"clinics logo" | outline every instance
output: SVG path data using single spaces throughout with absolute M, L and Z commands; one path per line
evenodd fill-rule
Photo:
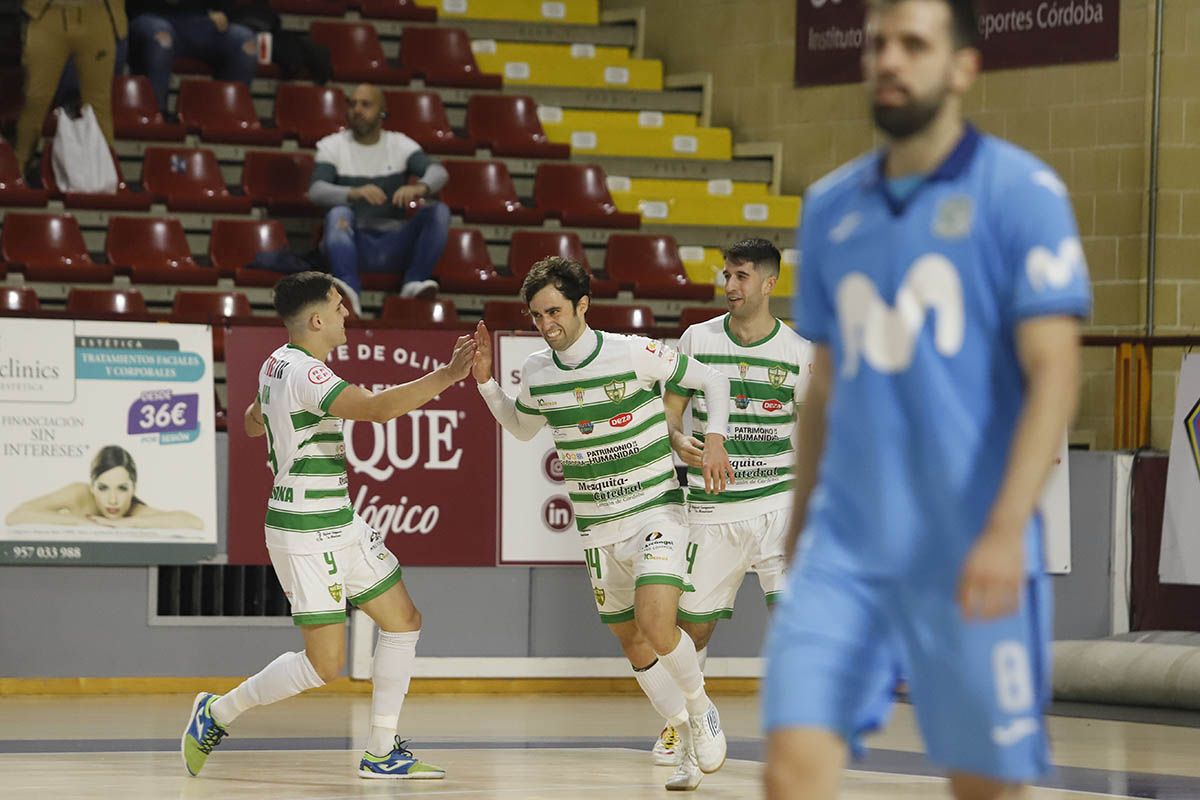
M 574 514 L 573 509 L 568 499 L 562 496 L 555 496 L 546 501 L 542 509 L 542 517 L 545 525 L 555 532 L 563 532 L 570 528 L 574 521 Z
M 964 335 L 964 314 L 961 282 L 954 264 L 941 254 L 925 254 L 913 263 L 896 293 L 894 307 L 884 300 L 869 277 L 859 271 L 848 274 L 838 285 L 836 299 L 845 352 L 842 375 L 852 378 L 857 375 L 862 359 L 874 370 L 886 374 L 902 373 L 911 366 L 917 341 L 925 328 L 927 316 L 932 312 L 934 319 L 934 344 L 938 353 L 949 359 L 961 351 Z
M 550 449 L 544 456 L 542 462 L 543 472 L 546 478 L 552 482 L 558 483 L 562 483 L 564 479 L 563 465 L 556 449 Z
M 1040 292 L 1050 289 L 1063 289 L 1079 278 L 1086 277 L 1086 266 L 1082 246 L 1077 238 L 1069 237 L 1061 242 L 1056 253 L 1044 247 L 1038 246 L 1031 249 L 1026 258 L 1026 274 L 1031 286 L 1035 291 Z
M 604 389 L 605 393 L 611 402 L 618 403 L 625 397 L 626 389 L 626 383 L 622 380 L 614 380 L 604 385 Z
M 1184 419 L 1184 424 L 1194 463 L 1200 475 L 1200 401 L 1199 399 Z

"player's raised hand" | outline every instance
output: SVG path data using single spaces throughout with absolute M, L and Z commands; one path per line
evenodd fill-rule
M 676 431 L 672 433 L 671 443 L 673 448 L 680 458 L 688 467 L 703 468 L 704 443 L 699 441 L 682 431 Z
M 482 319 L 475 328 L 474 340 L 476 345 L 474 361 L 472 368 L 472 373 L 478 384 L 484 384 L 491 380 L 493 375 L 493 360 L 491 335 Z
M 987 620 L 1011 615 L 1018 612 L 1022 585 L 1025 577 L 1023 527 L 1002 526 L 990 523 L 972 548 L 963 567 L 958 588 L 958 602 L 966 619 Z
M 468 334 L 458 337 L 449 363 L 446 368 L 451 379 L 455 382 L 463 380 L 471 373 L 476 351 L 476 343 L 474 338 Z
M 734 473 L 725 446 L 725 438 L 719 434 L 710 433 L 705 436 L 701 468 L 704 476 L 706 493 L 717 494 L 726 490 L 727 486 L 734 484 Z

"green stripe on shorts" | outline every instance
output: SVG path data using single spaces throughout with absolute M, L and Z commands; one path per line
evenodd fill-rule
M 633 620 L 635 615 L 635 609 L 631 607 L 622 611 L 609 613 L 599 612 L 600 619 L 605 624 L 615 624 Z
M 378 597 L 400 581 L 402 572 L 400 565 L 397 565 L 390 574 L 366 590 L 358 594 L 348 598 L 350 603 L 356 606 L 360 606 Z
M 292 614 L 293 624 L 297 626 L 312 625 L 321 625 L 345 622 L 347 616 L 346 611 L 338 611 L 303 613 Z

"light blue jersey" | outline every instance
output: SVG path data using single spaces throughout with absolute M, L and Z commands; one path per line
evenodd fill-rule
M 1065 186 L 1049 168 L 1018 148 L 969 129 L 943 164 L 899 199 L 883 174 L 883 153 L 867 155 L 815 184 L 806 198 L 800 234 L 800 275 L 795 314 L 799 334 L 830 349 L 834 371 L 822 459 L 798 553 L 768 635 L 762 712 L 767 730 L 813 727 L 834 731 L 857 748 L 861 734 L 883 724 L 897 672 L 904 672 L 930 759 L 947 770 L 1025 782 L 1045 771 L 1049 761 L 1042 714 L 1048 695 L 1052 599 L 1041 566 L 1041 521 L 1032 518 L 1026 530 L 1028 577 L 1017 614 L 989 621 L 965 620 L 954 597 L 964 561 L 985 523 L 1003 477 L 1024 398 L 1024 381 L 1016 350 L 1016 330 L 1023 321 L 1043 315 L 1087 316 L 1091 305 L 1087 271 Z
M 826 443 L 803 541 L 807 559 L 866 575 L 921 575 L 956 571 L 982 527 L 1002 479 L 1023 398 L 1023 379 L 1015 348 L 1016 327 L 1024 320 L 1041 315 L 1087 316 L 1091 304 L 1087 271 L 1065 186 L 1046 165 L 1014 146 L 969 129 L 955 150 L 903 203 L 894 198 L 882 173 L 882 155 L 873 153 L 824 178 L 808 192 L 800 234 L 800 277 L 794 316 L 799 334 L 831 349 L 836 378 L 828 408 Z M 1028 528 L 1028 562 L 1031 572 L 1041 568 L 1041 524 L 1034 518 Z

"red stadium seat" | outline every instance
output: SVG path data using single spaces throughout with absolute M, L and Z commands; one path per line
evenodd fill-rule
M 408 21 L 422 21 L 433 22 L 437 20 L 437 8 L 419 5 L 413 0 L 361 0 L 360 5 L 362 17 L 373 19 L 390 19 Z
M 136 289 L 90 288 L 86 289 L 76 287 L 69 291 L 66 304 L 66 313 L 76 315 L 109 318 L 131 318 L 148 319 L 149 315 L 144 299 L 140 291 Z
M 483 320 L 487 328 L 492 331 L 526 331 L 533 330 L 532 320 L 528 313 L 526 304 L 522 301 L 486 301 L 483 308 Z
M 315 21 L 310 25 L 309 34 L 312 41 L 329 49 L 335 79 L 340 81 L 365 82 L 386 85 L 403 85 L 410 81 L 410 71 L 390 65 L 387 61 L 375 29 L 370 24 Z
M 456 135 L 450 125 L 440 95 L 433 92 L 392 92 L 384 92 L 388 115 L 384 122 L 384 129 L 403 133 L 418 142 L 424 150 L 430 153 L 448 155 L 473 155 L 476 148 L 474 142 Z
M 171 211 L 188 211 L 218 213 L 248 213 L 252 204 L 249 197 L 232 195 L 228 192 L 218 163 L 212 151 L 206 149 L 147 147 L 144 156 L 142 179 L 146 189 L 165 202 Z
M 178 291 L 175 296 L 173 308 L 168 320 L 175 322 L 207 324 L 212 326 L 214 358 L 219 361 L 224 360 L 225 319 L 241 316 L 250 316 L 252 312 L 248 298 L 241 292 Z
M 21 167 L 16 161 L 15 152 L 7 141 L 0 139 L 0 206 L 16 206 L 39 207 L 47 205 L 48 191 L 29 187 L 24 180 Z
M 117 192 L 110 193 L 61 192 L 56 183 L 52 166 L 53 140 L 47 140 L 44 144 L 41 166 L 43 184 L 51 194 L 62 197 L 65 207 L 70 208 L 131 211 L 148 211 L 154 199 L 149 193 L 131 190 L 125 180 L 120 165 L 119 159 L 109 150 L 118 179 Z
M 535 174 L 534 197 L 536 205 L 549 216 L 559 218 L 565 227 L 637 228 L 640 224 L 640 215 L 618 212 L 607 187 L 603 168 L 595 165 L 546 163 L 539 165 Z
M 115 134 L 117 138 L 176 142 L 184 139 L 187 130 L 183 125 L 166 122 L 160 111 L 149 79 L 143 75 L 114 77 L 112 99 Z
M 379 319 L 414 329 L 451 329 L 461 327 L 453 300 L 444 299 L 426 300 L 414 298 L 403 298 L 393 295 L 385 298 Z
M 653 331 L 655 322 L 652 310 L 647 306 L 639 305 L 629 306 L 592 304 L 587 312 L 587 323 L 594 329 L 618 333 L 635 333 L 647 335 Z
M 250 267 L 258 253 L 279 251 L 288 248 L 287 234 L 278 220 L 238 220 L 214 219 L 209 244 L 209 257 L 214 268 L 223 276 L 233 276 L 236 285 L 271 287 L 283 276 L 278 272 Z
M 40 303 L 35 291 L 29 287 L 11 287 L 0 287 L 0 314 L 20 314 L 33 313 L 40 310 Z
M 499 275 L 494 268 L 482 233 L 475 229 L 462 229 L 454 228 L 449 231 L 448 243 L 433 273 L 443 291 L 467 293 L 512 295 L 520 289 L 521 279 Z
M 685 330 L 693 325 L 699 324 L 725 314 L 725 309 L 711 306 L 703 307 L 688 307 L 683 309 L 680 316 L 679 325 L 680 329 Z
M 597 279 L 593 274 L 581 241 L 575 232 L 565 231 L 518 230 L 514 232 L 511 238 L 508 262 L 510 271 L 515 278 L 523 279 L 534 263 L 548 256 L 557 256 L 575 261 L 583 265 L 592 276 L 591 285 L 591 294 L 596 297 L 615 298 L 619 292 L 619 286 L 616 281 Z
M 714 296 L 714 287 L 710 284 L 696 284 L 689 281 L 679 256 L 677 244 L 673 237 L 630 234 L 613 234 L 608 240 L 605 259 L 605 270 L 609 277 L 626 287 L 632 288 L 635 297 L 699 300 L 711 300 Z
M 491 89 L 501 89 L 503 80 L 500 75 L 481 72 L 475 60 L 469 36 L 463 29 L 436 27 L 408 27 L 403 30 L 400 45 L 400 57 L 406 68 L 414 75 L 422 76 L 427 85 L 449 87 Z
M 27 280 L 75 283 L 106 283 L 112 281 L 113 269 L 110 265 L 96 264 L 89 255 L 77 221 L 70 215 L 50 215 L 15 213 L 6 214 L 0 240 L 0 259 L 9 262 L 10 266 L 23 272 Z
M 180 86 L 177 108 L 180 122 L 207 142 L 279 146 L 283 139 L 283 132 L 275 128 L 264 128 L 258 118 L 248 86 L 240 82 L 205 80 L 184 80 Z
M 107 260 L 116 270 L 130 272 L 135 282 L 196 285 L 215 285 L 219 276 L 216 269 L 199 266 L 192 258 L 182 224 L 177 218 L 113 217 L 109 221 L 106 243 Z
M 344 17 L 350 4 L 344 0 L 270 0 L 270 7 L 279 14 L 285 13 L 309 16 L 319 16 Z
M 290 152 L 248 151 L 245 157 L 242 175 L 243 191 L 255 205 L 265 206 L 271 216 L 301 216 L 310 217 L 322 215 L 324 210 L 308 200 L 307 193 L 314 167 L 314 156 L 308 153 Z
M 286 136 L 297 138 L 303 147 L 313 147 L 319 139 L 347 127 L 347 102 L 345 94 L 340 89 L 298 84 L 282 83 L 277 88 L 275 102 L 275 113 L 276 125 Z
M 466 221 L 474 223 L 491 223 L 511 225 L 541 225 L 546 216 L 541 210 L 524 207 L 519 200 L 512 180 L 504 164 L 497 161 L 448 161 L 443 162 L 449 174 L 449 182 L 441 193 L 441 199 L 455 212 L 461 214 Z
M 536 113 L 536 103 L 531 97 L 520 95 L 472 95 L 468 100 L 466 124 L 469 135 L 480 146 L 490 149 L 494 156 L 528 157 L 535 158 L 567 158 L 571 154 L 569 145 L 549 142 Z

